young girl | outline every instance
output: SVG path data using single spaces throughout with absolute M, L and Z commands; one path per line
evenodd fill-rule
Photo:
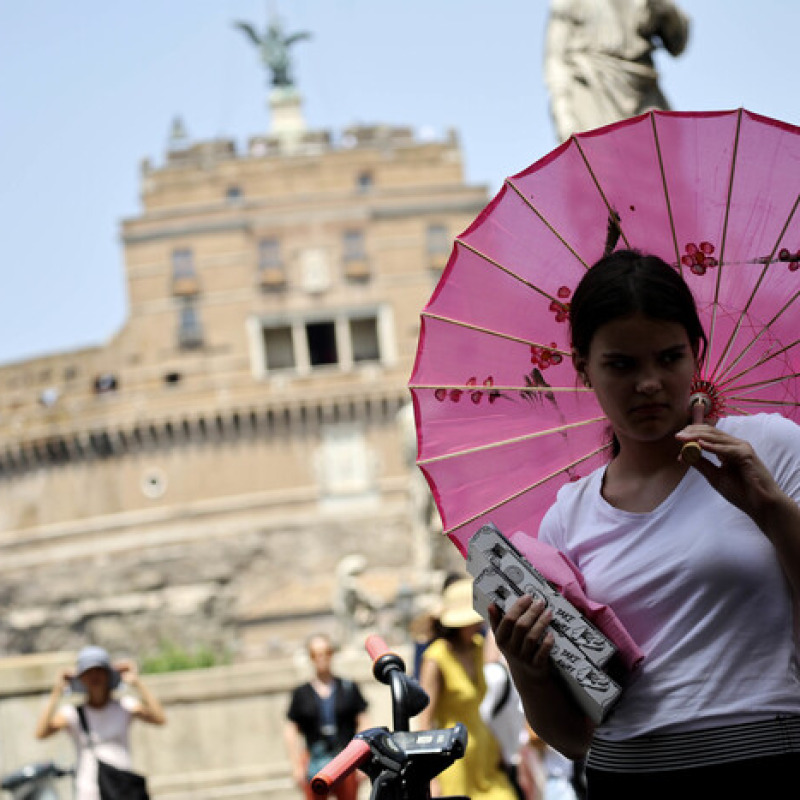
M 592 266 L 574 292 L 570 315 L 573 362 L 580 379 L 593 389 L 611 427 L 614 451 L 609 465 L 563 488 L 541 524 L 539 537 L 567 554 L 583 573 L 590 598 L 610 605 L 647 656 L 610 716 L 596 728 L 561 689 L 549 666 L 553 635 L 546 630 L 551 616 L 528 597 L 521 598 L 505 616 L 491 609 L 497 643 L 506 656 L 532 726 L 540 737 L 573 760 L 587 755 L 588 800 L 704 796 L 713 785 L 713 797 L 786 796 L 800 771 L 800 681 L 793 612 L 800 580 L 800 428 L 777 413 L 689 424 L 691 381 L 707 344 L 691 292 L 677 271 L 658 258 L 619 250 Z M 697 441 L 705 456 L 691 468 L 679 458 L 683 443 Z

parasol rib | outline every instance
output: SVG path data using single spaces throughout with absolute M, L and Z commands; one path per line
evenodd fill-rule
M 733 375 L 728 375 L 723 372 L 723 376 L 716 385 L 722 388 L 726 386 L 735 385 L 736 381 L 741 380 L 744 376 L 769 363 L 790 350 L 800 344 L 800 339 L 796 339 L 778 350 L 774 350 L 761 356 L 758 361 Z M 731 369 L 745 356 L 746 350 L 737 356 L 736 360 L 730 366 Z M 767 329 L 774 322 L 777 317 L 773 317 L 772 322 L 767 323 Z M 795 299 L 800 295 L 799 291 L 794 297 Z
M 574 423 L 570 423 L 540 431 L 520 436 L 476 446 L 445 454 L 424 459 L 419 459 L 416 463 L 420 466 L 425 466 L 459 457 L 466 456 L 532 440 L 555 434 L 562 435 L 568 431 L 605 421 L 605 416 L 601 416 Z
M 733 145 L 733 151 L 731 159 L 731 165 L 728 186 L 720 247 L 720 267 L 724 262 L 725 250 L 727 239 L 728 227 L 736 168 L 741 133 L 741 129 L 743 114 L 743 109 L 739 108 L 737 112 L 737 119 Z M 715 303 L 718 299 L 721 278 L 718 272 L 715 294 Z
M 656 117 L 654 112 L 650 112 L 650 116 L 656 150 L 658 158 L 659 167 L 668 215 L 670 230 L 672 236 L 675 253 L 675 258 L 680 274 L 683 270 L 680 255 L 679 247 L 669 192 L 663 160 L 663 154 L 661 148 L 656 121 Z
M 732 387 L 736 394 L 726 395 L 725 400 L 729 397 L 734 398 L 738 397 L 744 390 L 760 389 L 778 385 L 785 383 L 797 378 L 800 373 L 788 373 L 768 379 L 747 384 L 739 385 Z
M 757 292 L 763 282 L 768 268 L 775 263 L 774 257 L 784 237 L 800 203 L 800 193 L 796 198 L 776 242 L 742 311 L 735 327 L 730 336 L 723 353 L 718 360 L 715 370 L 715 378 L 721 380 L 727 372 L 734 368 L 742 359 L 769 330 L 774 324 L 794 303 L 800 296 L 800 292 L 795 292 L 791 297 L 772 318 L 769 322 L 762 326 L 758 333 L 752 337 L 731 363 L 726 366 L 718 372 L 740 329 L 743 320 L 754 300 Z
M 758 412 L 749 411 L 741 406 L 735 405 L 731 405 L 725 409 L 736 414 L 740 416 L 750 416 Z
M 454 531 L 458 530 L 491 512 L 535 489 L 560 475 L 567 474 L 572 469 L 582 463 L 610 448 L 612 444 L 607 444 L 587 454 L 556 471 L 540 479 L 534 483 L 508 496 L 494 504 L 476 513 L 469 518 L 443 531 L 445 535 L 450 536 Z
M 500 391 L 519 391 L 528 394 L 535 393 L 548 394 L 552 392 L 559 393 L 573 393 L 590 394 L 594 391 L 589 388 L 578 386 L 539 386 L 526 384 L 522 385 L 499 385 L 495 384 L 487 385 L 461 383 L 457 384 L 448 384 L 444 383 L 432 384 L 409 383 L 408 388 L 414 390 L 430 390 L 443 389 L 447 390 L 456 389 L 472 392 L 479 392 L 492 393 Z
M 501 264 L 497 261 L 460 238 L 456 238 L 455 242 L 496 268 L 502 271 L 512 278 L 544 297 L 552 301 L 561 302 L 551 294 L 538 287 L 509 268 Z
M 716 326 L 716 322 L 722 276 L 726 266 L 724 258 L 732 196 L 742 119 L 742 109 L 738 109 L 737 120 L 730 167 L 723 225 L 721 234 L 720 253 L 715 283 L 714 296 L 711 315 L 711 322 L 708 333 L 708 348 L 710 352 L 713 345 Z M 730 338 L 723 351 L 722 355 L 717 362 L 717 366 L 721 365 L 741 324 L 741 316 Z M 712 381 L 717 376 L 712 372 Z
M 541 343 L 535 342 L 518 337 L 452 318 L 426 311 L 422 311 L 421 316 L 450 324 L 477 332 L 500 338 L 505 340 L 512 341 L 528 346 L 546 347 L 553 352 L 566 356 L 570 356 L 572 352 L 564 349 L 553 348 L 550 344 L 546 345 Z
M 791 299 L 755 337 L 751 338 L 744 348 L 740 351 L 731 363 L 724 366 L 727 356 L 731 350 L 746 317 L 767 274 L 767 270 L 774 264 L 774 257 L 796 212 L 800 198 L 798 194 L 783 225 L 770 254 L 764 261 L 764 265 L 744 305 L 740 310 L 738 319 L 713 370 L 712 380 L 718 381 L 729 371 L 734 368 L 768 330 L 771 326 L 792 304 L 798 295 L 796 293 Z M 742 111 L 740 108 L 738 118 L 733 160 L 725 218 L 715 299 L 712 320 L 712 329 L 716 314 L 719 288 L 724 261 L 724 251 L 733 186 L 733 175 L 739 141 Z M 709 346 L 712 338 L 709 337 Z
M 740 401 L 752 405 L 757 403 L 759 407 L 769 406 L 777 409 L 784 408 L 793 408 L 797 406 L 797 402 L 789 400 L 784 401 L 780 400 L 765 400 L 757 398 Z M 738 404 L 733 404 L 727 403 L 726 410 L 732 411 L 740 415 L 749 416 L 759 411 L 748 410 L 745 406 Z
M 588 172 L 609 212 L 609 219 L 615 215 L 618 216 L 618 212 L 612 206 L 608 200 L 580 143 L 577 136 L 572 136 L 573 140 L 584 163 Z M 617 222 L 620 235 L 624 241 L 627 248 L 630 248 L 630 243 L 622 228 L 621 219 Z
M 512 188 L 519 197 L 540 220 L 588 271 L 589 266 L 558 231 L 545 217 L 532 202 L 517 186 L 511 178 L 505 179 L 505 184 Z

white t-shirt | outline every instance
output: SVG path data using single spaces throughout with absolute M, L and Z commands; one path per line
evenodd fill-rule
M 129 729 L 133 713 L 139 706 L 139 702 L 132 696 L 123 696 L 119 700 L 113 699 L 100 709 L 84 706 L 94 752 L 98 758 L 122 769 L 132 769 L 129 742 Z M 81 728 L 76 706 L 66 705 L 59 709 L 68 723 L 68 730 L 76 745 L 77 753 L 76 800 L 99 800 L 96 761 L 91 749 L 87 746 L 86 737 Z
M 696 470 L 690 469 L 670 496 L 651 513 L 632 513 L 612 507 L 600 493 L 605 468 L 600 468 L 581 481 L 564 486 L 540 526 L 540 538 L 561 550 L 572 559 L 585 577 L 587 595 L 598 602 L 610 605 L 645 654 L 645 660 L 614 710 L 598 729 L 597 736 L 617 741 L 649 733 L 683 731 L 766 719 L 783 714 L 800 714 L 800 679 L 791 592 L 772 545 L 750 519 L 719 495 Z M 722 418 L 717 427 L 750 443 L 785 492 L 800 503 L 800 427 L 776 414 Z

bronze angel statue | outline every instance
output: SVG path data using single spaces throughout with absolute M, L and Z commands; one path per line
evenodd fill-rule
M 291 75 L 291 63 L 289 55 L 289 48 L 297 42 L 311 38 L 309 32 L 300 32 L 285 36 L 279 22 L 275 20 L 268 25 L 266 32 L 260 36 L 251 24 L 240 21 L 234 22 L 235 26 L 242 30 L 259 49 L 263 63 L 271 72 L 272 77 L 271 84 L 276 87 L 288 87 L 294 85 Z

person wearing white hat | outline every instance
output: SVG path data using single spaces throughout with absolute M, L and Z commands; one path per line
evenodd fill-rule
M 134 719 L 157 725 L 164 725 L 166 718 L 161 704 L 142 681 L 133 662 L 126 660 L 112 663 L 106 650 L 97 646 L 86 646 L 79 652 L 75 668 L 61 671 L 37 723 L 35 734 L 38 739 L 44 739 L 62 730 L 67 730 L 75 742 L 77 754 L 76 800 L 100 800 L 97 779 L 97 758 L 121 769 L 131 770 L 131 756 L 129 742 L 129 726 Z M 112 693 L 123 681 L 137 691 L 138 699 L 128 694 L 116 700 Z M 81 693 L 86 697 L 80 705 L 62 702 L 66 693 Z M 79 709 L 83 711 L 89 731 L 88 738 L 81 723 Z
M 464 578 L 452 583 L 444 590 L 438 620 L 440 635 L 428 646 L 423 655 L 419 682 L 430 697 L 430 704 L 417 718 L 420 729 L 447 728 L 461 722 L 466 726 L 468 734 L 467 753 L 432 782 L 431 791 L 433 796 L 463 796 L 478 800 L 516 800 L 516 796 L 502 765 L 502 755 L 497 740 L 481 717 L 480 706 L 487 689 L 484 671 L 484 654 L 483 619 L 472 607 L 472 579 Z

